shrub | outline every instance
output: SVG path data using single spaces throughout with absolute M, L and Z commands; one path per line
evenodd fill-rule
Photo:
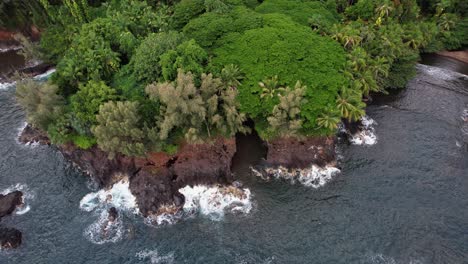
M 263 26 L 263 19 L 261 15 L 244 7 L 237 7 L 228 13 L 223 14 L 215 13 L 206 13 L 192 20 L 184 27 L 183 31 L 185 35 L 196 40 L 203 48 L 213 48 L 218 40 L 219 40 L 225 35 L 229 33 L 241 33 L 249 29 L 257 28 Z
M 323 109 L 330 105 L 334 104 L 336 94 L 345 81 L 340 72 L 344 67 L 345 54 L 342 48 L 335 42 L 329 38 L 318 35 L 306 27 L 299 25 L 284 15 L 271 14 L 265 16 L 265 27 L 246 31 L 237 38 L 232 39 L 227 43 L 214 51 L 215 55 L 212 62 L 216 66 L 221 67 L 232 63 L 238 65 L 245 75 L 245 79 L 239 89 L 239 98 L 242 112 L 246 113 L 259 124 L 272 112 L 273 108 L 278 102 L 278 97 L 266 98 L 261 98 L 260 94 L 262 90 L 258 83 L 266 78 L 270 78 L 277 75 L 281 86 L 294 86 L 298 80 L 307 86 L 305 97 L 308 102 L 301 108 L 301 117 L 304 121 L 301 133 L 306 134 L 313 134 L 321 131 L 316 130 L 316 119 Z M 257 126 L 257 130 L 265 130 L 266 127 Z
M 111 101 L 101 105 L 97 118 L 97 125 L 92 128 L 92 132 L 96 138 L 99 148 L 109 153 L 109 157 L 113 158 L 116 153 L 120 153 L 131 156 L 140 156 L 144 154 L 145 150 L 143 142 L 144 138 L 144 134 L 140 127 L 140 118 L 138 112 L 138 103 L 126 101 L 122 102 L 115 102 Z
M 323 24 L 325 20 L 327 24 L 332 24 L 338 22 L 336 13 L 337 12 L 333 13 L 325 7 L 325 5 L 318 1 L 314 1 L 306 2 L 308 1 L 286 0 L 266 0 L 254 10 L 258 11 L 257 12 L 265 14 L 274 13 L 283 14 L 287 15 L 297 22 L 303 25 L 309 25 L 309 19 L 314 18 L 320 17 Z
M 172 17 L 174 29 L 180 29 L 184 27 L 190 20 L 205 12 L 205 0 L 183 0 L 176 4 L 174 8 L 174 12 Z
M 163 32 L 155 34 L 156 33 L 151 34 L 146 38 L 143 41 L 137 49 L 133 58 L 132 59 L 132 63 L 135 76 L 138 81 L 145 83 L 150 83 L 158 80 L 162 75 L 162 71 L 160 57 L 167 51 L 176 49 L 179 44 L 183 41 L 182 35 L 176 32 Z
M 181 44 L 174 50 L 170 50 L 165 53 L 161 55 L 160 60 L 162 71 L 163 78 L 167 81 L 174 80 L 177 74 L 177 70 L 181 69 L 187 72 L 191 72 L 198 76 L 203 72 L 204 66 L 207 62 L 208 56 L 203 48 L 198 45 L 194 39 L 186 41 Z
M 92 126 L 96 124 L 96 114 L 98 113 L 100 105 L 108 101 L 113 100 L 117 98 L 115 90 L 107 86 L 104 82 L 100 81 L 90 81 L 85 85 L 81 85 L 79 91 L 70 98 L 71 110 L 82 128 L 83 127 L 89 130 Z
M 27 121 L 33 125 L 41 129 L 46 130 L 53 121 L 60 116 L 63 110 L 64 98 L 58 95 L 58 86 L 46 82 L 42 84 L 30 79 L 17 81 L 16 90 L 16 98 L 18 102 L 26 112 Z

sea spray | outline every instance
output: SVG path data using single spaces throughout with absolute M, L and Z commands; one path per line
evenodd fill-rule
M 90 212 L 95 212 L 99 213 L 98 219 L 87 228 L 84 232 L 86 238 L 93 243 L 98 244 L 102 244 L 110 242 L 114 243 L 118 241 L 122 238 L 124 231 L 124 226 L 121 213 L 139 214 L 136 199 L 131 192 L 129 188 L 129 182 L 128 178 L 125 178 L 116 183 L 109 189 L 104 189 L 85 195 L 80 202 L 80 207 L 83 211 Z M 109 214 L 107 210 L 112 207 L 115 207 L 119 213 L 118 217 L 113 221 L 109 221 Z
M 158 250 L 144 250 L 139 252 L 135 255 L 140 261 L 145 260 L 149 260 L 151 264 L 170 264 L 174 263 L 174 253 L 172 252 L 169 253 L 164 255 L 159 254 Z
M 98 208 L 100 209 L 110 207 L 115 207 L 118 209 L 133 213 L 138 215 L 139 211 L 137 205 L 135 195 L 134 197 L 129 188 L 129 182 L 127 178 L 125 178 L 120 181 L 116 183 L 109 189 L 104 189 L 94 192 L 88 194 L 83 197 L 80 202 L 80 208 L 85 211 L 90 212 Z
M 217 221 L 222 220 L 226 212 L 239 212 L 244 214 L 248 214 L 252 210 L 251 194 L 250 190 L 244 187 L 244 189 L 232 186 L 212 186 L 196 185 L 195 187 L 187 186 L 179 190 L 185 197 L 185 203 L 183 207 L 184 212 L 188 214 L 194 214 L 199 213 L 210 218 L 212 220 Z
M 30 204 L 33 199 L 35 198 L 35 193 L 29 189 L 29 188 L 26 184 L 22 184 L 18 183 L 19 184 L 13 185 L 1 191 L 0 194 L 5 195 L 12 192 L 16 191 L 20 191 L 22 194 L 22 206 L 16 208 L 14 212 L 14 214 L 18 215 L 22 215 L 28 212 L 31 208 Z
M 112 221 L 109 220 L 109 213 L 106 211 L 102 211 L 97 221 L 96 221 L 86 228 L 84 232 L 84 236 L 93 243 L 101 245 L 102 244 L 111 242 L 113 243 L 117 242 L 121 240 L 123 236 L 124 228 L 123 222 L 120 215 Z
M 358 132 L 354 134 L 350 134 L 349 131 L 345 131 L 348 133 L 350 143 L 354 145 L 373 145 L 377 143 L 377 137 L 375 133 L 375 129 L 374 126 L 377 125 L 377 122 L 368 116 L 363 116 L 360 121 L 361 125 L 359 126 L 359 130 Z
M 323 186 L 333 179 L 334 176 L 341 172 L 340 170 L 334 166 L 328 165 L 324 167 L 320 167 L 316 165 L 311 165 L 310 167 L 303 169 L 289 169 L 282 166 L 276 167 L 269 167 L 261 169 L 262 171 L 258 170 L 254 168 L 251 168 L 251 172 L 256 176 L 260 177 L 265 180 L 269 180 L 272 178 L 279 179 L 283 179 L 293 184 L 297 182 L 305 186 L 314 188 L 318 188 Z
M 145 223 L 152 226 L 157 226 L 169 224 L 173 224 L 181 220 L 199 215 L 205 216 L 214 221 L 219 221 L 223 219 L 226 213 L 235 213 L 248 214 L 252 209 L 252 194 L 248 188 L 242 188 L 232 185 L 227 186 L 215 185 L 205 186 L 207 185 L 197 185 L 193 186 L 186 186 L 178 190 L 185 196 L 185 202 L 183 207 L 179 208 L 174 205 L 164 205 L 160 207 L 158 213 L 145 218 Z

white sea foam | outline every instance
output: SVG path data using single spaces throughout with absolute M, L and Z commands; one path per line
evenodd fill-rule
M 10 51 L 16 51 L 22 48 L 20 47 L 22 46 L 9 46 L 7 47 L 0 47 L 0 53 L 4 53 Z
M 264 169 L 265 175 L 256 170 L 252 168 L 251 169 L 254 174 L 267 180 L 271 177 L 278 179 L 284 179 L 291 182 L 293 184 L 298 182 L 308 187 L 318 188 L 323 186 L 333 179 L 334 176 L 341 172 L 337 167 L 331 166 L 320 167 L 315 165 L 313 165 L 308 168 L 302 169 L 288 169 L 282 166 L 275 168 L 268 168 Z
M 50 69 L 44 73 L 40 74 L 37 75 L 33 77 L 34 80 L 41 81 L 48 79 L 56 70 L 57 69 Z M 16 81 L 12 81 L 14 82 L 7 82 L 1 83 L 0 81 L 0 91 L 3 90 L 8 90 L 16 85 Z
M 174 263 L 174 254 L 175 253 L 171 252 L 165 255 L 160 255 L 158 251 L 159 250 L 144 250 L 137 253 L 136 252 L 136 257 L 140 260 L 149 260 L 151 264 L 170 264 Z
M 56 72 L 56 69 L 52 68 L 54 69 L 50 69 L 44 73 L 40 74 L 37 75 L 33 77 L 36 80 L 44 80 L 48 78 L 54 73 Z
M 217 221 L 222 220 L 226 212 L 239 212 L 247 215 L 252 209 L 251 193 L 249 189 L 245 188 L 244 189 L 231 186 L 223 187 L 225 186 L 211 186 L 197 185 L 192 187 L 187 186 L 178 190 L 185 196 L 185 202 L 183 209 L 186 214 L 194 214 L 199 213 L 210 218 L 212 220 Z
M 18 183 L 19 184 L 13 185 L 1 191 L 0 194 L 5 195 L 14 191 L 21 191 L 23 194 L 22 198 L 23 202 L 23 204 L 21 207 L 17 207 L 14 212 L 14 214 L 18 215 L 22 215 L 30 211 L 31 207 L 30 206 L 31 201 L 35 198 L 35 193 L 29 189 L 29 188 L 26 184 L 22 184 Z
M 87 239 L 93 243 L 98 244 L 102 244 L 111 242 L 114 243 L 119 241 L 123 238 L 124 228 L 123 223 L 120 214 L 113 222 L 109 221 L 109 216 L 107 211 L 102 211 L 97 221 L 92 224 L 85 229 L 84 235 Z
M 129 188 L 129 182 L 127 178 L 126 178 L 116 183 L 109 189 L 103 189 L 96 192 L 89 193 L 82 198 L 80 202 L 80 208 L 85 211 L 89 212 L 96 209 L 100 209 L 110 207 L 115 207 L 118 209 L 133 213 L 138 215 L 139 211 L 137 205 L 135 195 L 134 197 Z
M 82 198 L 80 202 L 80 208 L 85 211 L 90 212 L 94 211 L 99 213 L 99 217 L 97 221 L 90 225 L 84 232 L 86 238 L 93 243 L 98 244 L 102 244 L 110 242 L 114 243 L 118 241 L 122 238 L 124 231 L 124 227 L 121 216 L 122 213 L 139 214 L 136 199 L 131 192 L 129 188 L 129 182 L 127 178 L 125 178 L 116 183 L 109 189 L 103 189 L 96 192 L 89 193 Z M 115 207 L 118 211 L 118 218 L 113 222 L 108 221 L 108 208 Z
M 362 125 L 360 131 L 354 134 L 349 136 L 349 140 L 352 144 L 357 145 L 373 145 L 377 143 L 377 137 L 375 133 L 375 129 L 374 126 L 378 124 L 371 118 L 367 116 L 365 116 L 361 118 L 361 123 Z
M 15 86 L 16 82 L 7 82 L 1 83 L 0 81 L 0 91 L 3 90 L 7 90 L 14 86 Z

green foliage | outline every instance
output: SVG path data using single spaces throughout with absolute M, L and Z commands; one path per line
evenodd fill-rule
M 190 38 L 194 38 L 201 47 L 210 49 L 215 46 L 219 46 L 220 39 L 227 34 L 232 33 L 241 33 L 249 29 L 257 28 L 263 26 L 263 19 L 261 15 L 251 10 L 244 7 L 237 7 L 226 13 L 206 13 L 190 21 L 183 29 L 184 34 Z
M 236 98 L 237 92 L 224 84 L 221 79 L 215 78 L 211 75 L 202 74 L 201 79 L 201 84 L 198 88 L 194 82 L 194 76 L 190 73 L 185 73 L 180 70 L 176 81 L 172 83 L 158 83 L 147 86 L 146 91 L 152 100 L 159 100 L 161 104 L 161 110 L 157 127 L 153 128 L 154 133 L 159 136 L 159 141 L 166 141 L 174 131 L 180 131 L 188 142 L 195 143 L 203 142 L 208 137 L 218 134 L 225 136 L 232 136 L 238 132 L 244 132 L 247 130 L 242 126 L 245 119 L 244 114 L 239 113 Z
M 208 57 L 204 49 L 199 46 L 194 39 L 186 41 L 181 44 L 174 50 L 170 50 L 165 53 L 160 57 L 160 61 L 162 69 L 162 73 L 164 80 L 171 81 L 169 80 L 174 80 L 177 74 L 177 70 L 181 69 L 187 72 L 191 72 L 198 76 L 203 72 L 203 68 L 207 61 Z
M 155 34 L 154 33 L 145 38 L 137 49 L 134 56 L 132 58 L 132 63 L 136 79 L 141 82 L 150 83 L 158 80 L 162 77 L 161 56 L 169 50 L 175 50 L 180 43 L 182 43 L 183 39 L 182 35 L 176 32 L 170 31 L 172 32 L 163 32 Z
M 61 115 L 63 109 L 64 101 L 62 97 L 58 95 L 58 87 L 47 82 L 43 83 L 40 83 L 30 79 L 17 81 L 16 90 L 16 98 L 18 102 L 22 107 L 25 110 L 28 122 L 41 129 L 46 130 L 49 124 L 51 124 L 55 119 Z
M 346 16 L 351 20 L 361 19 L 366 20 L 371 19 L 374 15 L 374 11 L 376 7 L 376 1 L 374 0 L 359 0 L 357 3 L 346 8 L 345 13 Z
M 117 99 L 116 92 L 115 90 L 107 86 L 104 82 L 100 81 L 90 81 L 85 85 L 81 85 L 77 93 L 70 97 L 70 103 L 71 109 L 73 113 L 80 125 L 88 130 L 94 125 L 96 124 L 96 114 L 98 113 L 100 105 L 108 101 Z
M 172 17 L 174 29 L 180 29 L 184 27 L 190 20 L 205 12 L 205 0 L 182 0 L 177 4 L 176 4 L 174 8 L 174 12 Z
M 270 125 L 270 134 L 275 135 L 279 135 L 285 137 L 289 137 L 298 136 L 298 133 L 302 126 L 303 121 L 301 120 L 300 115 L 302 105 L 306 103 L 305 97 L 306 87 L 304 86 L 298 81 L 293 90 L 289 87 L 285 87 L 283 94 L 278 95 L 279 100 L 279 104 L 275 105 L 272 112 L 271 116 L 267 118 Z
M 216 56 L 213 60 L 214 65 L 226 65 L 232 63 L 238 65 L 245 75 L 245 79 L 239 89 L 239 99 L 241 106 L 241 111 L 248 114 L 258 124 L 261 120 L 265 120 L 271 113 L 278 101 L 277 97 L 261 97 L 262 88 L 257 84 L 266 78 L 270 78 L 277 75 L 281 86 L 293 86 L 299 79 L 307 88 L 305 98 L 308 102 L 302 106 L 301 117 L 303 121 L 303 128 L 300 133 L 313 134 L 317 132 L 316 119 L 323 109 L 334 104 L 336 94 L 344 83 L 344 79 L 340 72 L 343 68 L 345 61 L 345 55 L 343 49 L 332 40 L 312 32 L 306 27 L 296 24 L 284 15 L 270 14 L 265 16 L 265 27 L 257 29 L 249 30 L 214 51 Z M 257 126 L 257 130 L 264 130 L 264 128 Z M 261 135 L 266 131 L 259 131 Z
M 18 33 L 14 35 L 14 39 L 18 42 L 20 43 L 21 47 L 19 51 L 17 53 L 22 56 L 25 60 L 26 61 L 38 60 L 43 57 L 38 48 L 38 47 L 37 43 L 34 43 L 23 35 L 24 34 Z
M 334 23 L 338 22 L 336 13 L 332 13 L 332 11 L 327 9 L 323 3 L 319 1 L 276 0 L 266 0 L 254 10 L 258 11 L 257 12 L 265 14 L 273 13 L 284 14 L 289 16 L 295 21 L 303 25 L 309 25 L 309 20 L 311 19 L 315 22 L 321 20 L 321 23 L 330 25 Z
M 95 138 L 93 137 L 82 135 L 72 135 L 71 138 L 71 140 L 74 144 L 75 145 L 82 149 L 88 149 L 95 145 L 96 145 L 97 142 Z
M 140 118 L 138 112 L 138 103 L 126 101 L 122 102 L 115 102 L 111 101 L 101 105 L 97 119 L 98 124 L 91 129 L 96 138 L 99 148 L 109 153 L 109 158 L 113 158 L 118 153 L 131 156 L 140 156 L 145 154 L 145 148 L 143 142 L 144 138 L 144 134 L 142 130 L 139 126 L 140 122 Z

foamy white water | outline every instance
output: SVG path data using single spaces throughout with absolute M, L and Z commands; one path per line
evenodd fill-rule
M 231 213 L 236 212 L 247 214 L 252 210 L 252 202 L 251 200 L 252 196 L 250 190 L 246 188 L 239 188 L 231 186 L 211 186 L 197 185 L 192 187 L 187 186 L 178 190 L 185 196 L 185 203 L 183 209 L 186 214 L 194 214 L 199 213 L 210 218 L 211 220 L 218 221 L 222 219 L 227 212 Z
M 159 250 L 144 250 L 137 253 L 136 252 L 136 257 L 140 260 L 149 260 L 151 264 L 170 264 L 174 263 L 174 254 L 173 252 L 167 253 L 169 254 L 162 255 L 157 251 Z
M 130 191 L 128 178 L 125 178 L 116 183 L 109 189 L 103 189 L 96 192 L 89 193 L 82 198 L 80 202 L 80 208 L 85 211 L 90 212 L 94 211 L 99 213 L 99 218 L 84 231 L 84 236 L 91 242 L 97 244 L 102 244 L 110 242 L 114 243 L 122 239 L 124 231 L 124 225 L 120 214 L 124 213 L 139 214 L 136 199 Z M 110 222 L 108 218 L 109 217 L 107 209 L 114 207 L 118 210 L 118 217 L 114 222 Z
M 102 211 L 97 221 L 93 223 L 84 230 L 84 236 L 92 243 L 101 245 L 102 244 L 111 242 L 114 243 L 119 241 L 122 239 L 124 231 L 124 226 L 120 214 L 115 220 L 111 222 L 108 218 L 109 216 L 107 211 Z
M 37 75 L 33 77 L 36 80 L 44 80 L 48 78 L 54 73 L 56 72 L 56 69 L 52 68 L 54 69 L 50 69 L 44 73 Z
M 55 71 L 56 73 L 56 69 L 50 69 L 44 73 L 40 74 L 37 75 L 33 77 L 34 80 L 41 81 L 48 79 Z M 16 85 L 16 81 L 12 82 L 7 82 L 1 83 L 0 81 L 0 91 L 3 90 L 8 90 Z
M 82 198 L 80 202 L 80 208 L 85 211 L 89 212 L 100 208 L 115 207 L 118 209 L 137 214 L 139 213 L 138 207 L 136 201 L 136 199 L 131 192 L 129 188 L 129 182 L 127 178 L 126 178 L 116 183 L 109 189 L 103 189 L 96 192 L 89 193 Z
M 315 188 L 319 188 L 325 185 L 332 180 L 334 176 L 341 172 L 337 167 L 331 166 L 320 167 L 315 165 L 313 165 L 308 168 L 304 169 L 288 169 L 282 166 L 275 168 L 266 168 L 265 171 L 267 175 L 266 181 L 271 177 L 278 179 L 283 179 L 288 181 L 293 184 L 297 182 L 305 186 Z M 261 173 L 253 168 L 251 168 L 252 172 L 257 176 L 262 177 L 264 180 L 266 176 Z
M 1 83 L 0 81 L 0 91 L 3 90 L 7 90 L 14 86 L 15 86 L 16 82 L 7 82 Z
M 351 135 L 350 134 L 349 140 L 352 144 L 357 145 L 373 145 L 377 143 L 377 137 L 375 133 L 375 130 L 374 125 L 377 125 L 377 122 L 371 118 L 367 116 L 362 116 L 361 121 L 362 126 L 360 131 L 355 134 Z
M 17 184 L 9 187 L 5 189 L 0 192 L 3 196 L 14 191 L 21 191 L 23 194 L 22 198 L 23 202 L 22 206 L 15 209 L 14 214 L 18 215 L 22 215 L 30 211 L 31 207 L 30 206 L 31 201 L 35 198 L 35 193 L 29 189 L 29 187 L 25 184 L 21 184 L 19 183 Z

